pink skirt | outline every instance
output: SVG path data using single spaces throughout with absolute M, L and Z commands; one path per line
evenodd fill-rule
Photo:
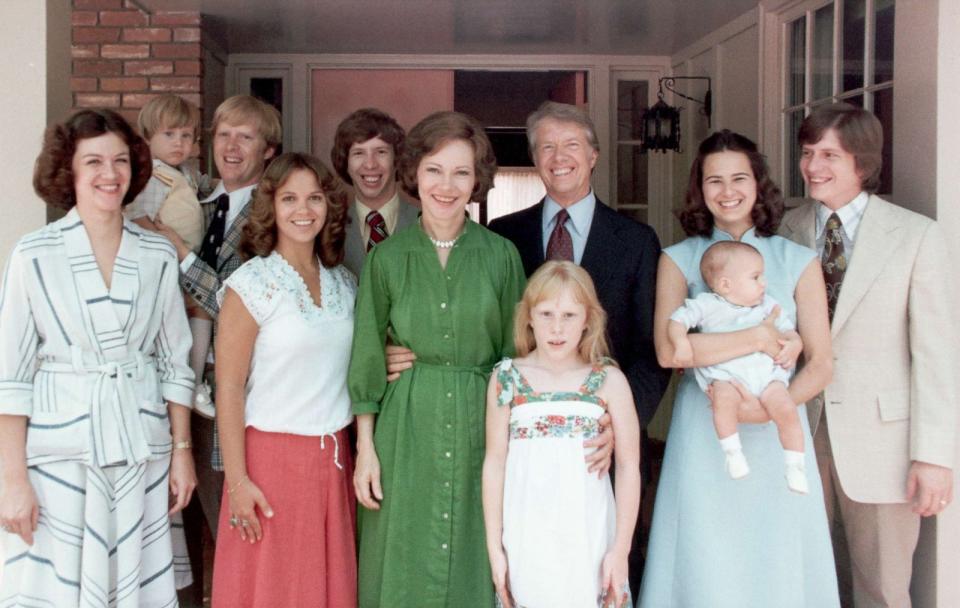
M 224 489 L 214 564 L 212 602 L 214 607 L 229 608 L 251 607 L 264 608 L 351 608 L 357 606 L 357 569 L 355 535 L 355 496 L 352 483 L 353 459 L 346 428 L 322 438 L 260 431 L 249 426 L 246 430 L 246 457 L 248 476 L 260 488 L 274 512 L 274 518 L 259 517 L 264 530 L 262 540 L 254 544 L 241 541 L 238 531 L 229 527 L 229 498 Z

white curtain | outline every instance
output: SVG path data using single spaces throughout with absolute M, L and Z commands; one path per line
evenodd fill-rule
M 499 169 L 494 179 L 494 188 L 487 194 L 487 222 L 499 217 L 535 205 L 545 196 L 546 190 L 535 168 Z M 472 219 L 479 222 L 479 204 L 471 202 L 468 206 L 468 211 Z

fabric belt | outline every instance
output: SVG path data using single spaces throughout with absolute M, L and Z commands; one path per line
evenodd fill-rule
M 135 383 L 143 378 L 146 366 L 156 367 L 155 359 L 138 352 L 125 359 L 90 363 L 90 359 L 96 360 L 96 354 L 84 352 L 79 346 L 71 346 L 71 361 L 45 359 L 40 364 L 39 369 L 47 372 L 82 376 L 95 375 L 96 379 L 93 390 L 90 413 L 91 421 L 92 464 L 99 467 L 121 464 L 131 464 L 146 461 L 152 454 L 140 416 L 140 406 L 135 389 Z
M 457 366 L 441 364 L 427 363 L 416 360 L 413 366 L 435 371 L 462 373 L 469 373 L 474 374 L 484 379 L 484 381 L 488 380 L 489 376 L 493 369 L 494 363 L 484 366 Z

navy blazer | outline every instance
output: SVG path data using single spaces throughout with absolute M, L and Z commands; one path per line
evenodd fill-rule
M 648 226 L 624 216 L 597 200 L 581 264 L 592 278 L 601 304 L 608 315 L 607 338 L 614 357 L 629 380 L 642 427 L 651 420 L 669 382 L 670 371 L 662 369 L 657 362 L 653 339 L 654 302 L 656 286 L 656 272 L 661 249 L 656 233 Z M 493 220 L 489 225 L 490 229 L 513 242 L 519 252 L 528 278 L 544 261 L 544 246 L 542 234 L 542 216 L 544 204 L 542 199 L 537 205 Z

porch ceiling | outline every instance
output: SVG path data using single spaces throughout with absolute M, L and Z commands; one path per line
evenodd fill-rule
M 696 3 L 685 0 L 271 0 L 133 0 L 146 10 L 201 10 L 207 30 L 228 53 L 287 53 L 584 54 L 671 54 L 675 43 L 675 21 L 682 6 Z M 737 5 L 750 5 L 749 0 L 733 1 L 728 19 L 738 16 Z M 685 19 L 698 19 L 697 12 L 683 11 Z

